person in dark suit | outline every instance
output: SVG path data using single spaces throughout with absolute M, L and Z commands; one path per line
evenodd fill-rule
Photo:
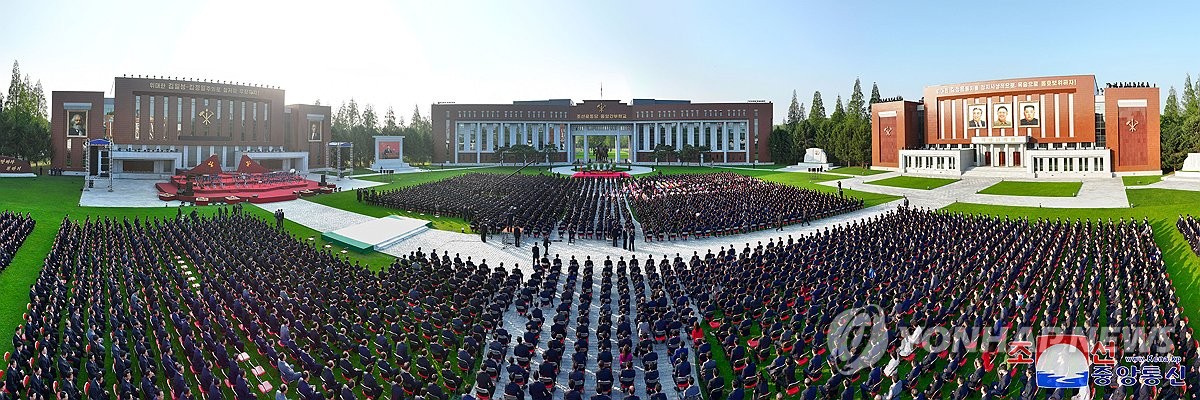
M 1036 116 L 1036 107 L 1031 104 L 1026 104 L 1022 109 L 1023 117 L 1019 121 L 1019 126 L 1039 126 L 1039 120 Z
M 968 128 L 986 128 L 987 124 L 983 116 L 983 107 L 973 107 L 971 110 L 971 114 L 970 119 L 968 122 Z

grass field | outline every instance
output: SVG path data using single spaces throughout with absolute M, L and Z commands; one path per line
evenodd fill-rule
M 1153 176 L 1123 176 L 1122 179 L 1125 186 L 1138 186 L 1147 185 L 1159 182 L 1163 179 L 1161 175 L 1155 175 Z
M 958 181 L 958 179 L 938 178 L 933 178 L 905 176 L 896 177 L 866 182 L 868 184 L 888 186 L 914 189 L 929 190 L 941 187 Z
M 1016 181 L 1002 181 L 980 191 L 977 194 L 1048 197 L 1076 197 L 1082 185 L 1082 182 L 1038 182 Z
M 863 176 L 867 176 L 886 173 L 886 171 L 873 170 L 861 167 L 841 167 L 830 170 L 829 172 L 836 173 L 854 175 Z
M 1154 238 L 1163 253 L 1165 263 L 1177 293 L 1194 329 L 1200 329 L 1200 319 L 1195 318 L 1200 306 L 1200 261 L 1175 225 L 1180 214 L 1195 213 L 1195 205 L 1200 203 L 1200 192 L 1157 189 L 1126 190 L 1132 208 L 1066 209 L 1004 206 L 956 203 L 942 209 L 948 211 L 1013 217 L 1026 216 L 1032 218 L 1097 219 L 1148 218 L 1154 230 Z

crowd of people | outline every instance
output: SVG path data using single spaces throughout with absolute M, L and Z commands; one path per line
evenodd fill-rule
M 487 230 L 491 232 L 519 229 L 527 236 L 540 237 L 550 234 L 558 224 L 565 208 L 578 197 L 578 183 L 569 178 L 543 175 L 469 173 L 433 182 L 390 190 L 360 189 L 357 195 L 360 201 L 375 205 L 429 214 L 457 216 L 467 220 L 475 231 Z
M 170 219 L 64 221 L 30 297 L 29 312 L 12 337 L 16 350 L 7 361 L 0 398 L 251 398 L 274 395 L 300 399 L 351 398 L 520 400 L 697 399 L 769 399 L 784 395 L 802 398 L 1064 398 L 1077 395 L 1073 390 L 1037 390 L 1032 365 L 1007 365 L 1005 347 L 955 338 L 939 352 L 916 340 L 924 329 L 980 329 L 984 335 L 1010 330 L 1009 340 L 1028 339 L 1048 328 L 1083 329 L 1104 326 L 1162 328 L 1168 338 L 1122 333 L 1116 339 L 1169 344 L 1167 351 L 1184 359 L 1188 391 L 1200 384 L 1198 349 L 1146 220 L 1027 220 L 900 209 L 798 237 L 663 258 L 565 259 L 545 253 L 530 267 L 492 265 L 419 248 L 378 272 L 302 242 L 264 221 L 232 209 L 210 217 L 180 216 Z M 839 312 L 874 304 L 886 315 L 887 345 L 872 366 L 845 375 L 833 371 L 837 356 L 825 346 Z M 1113 398 L 1117 389 L 1137 398 L 1185 398 L 1184 388 L 1142 383 L 1127 387 L 1100 387 L 1090 398 Z M 1141 353 L 1119 345 L 1117 359 Z
M 838 194 L 830 194 L 766 181 L 730 172 L 705 174 L 663 175 L 631 180 L 627 186 L 632 207 L 640 223 L 646 240 L 669 240 L 735 234 L 805 222 L 859 209 L 863 206 L 862 200 Z
M 34 228 L 35 222 L 28 213 L 23 215 L 15 212 L 8 211 L 0 212 L 0 271 L 4 271 L 11 262 L 17 251 L 21 246 Z
M 1177 222 L 1177 228 L 1181 232 L 1195 254 L 1200 255 L 1200 221 L 1190 215 L 1180 216 Z

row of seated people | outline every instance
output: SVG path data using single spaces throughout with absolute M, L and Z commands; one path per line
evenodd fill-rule
M 31 290 L 29 311 L 13 336 L 14 352 L 7 356 L 0 399 L 107 398 L 245 399 L 275 394 L 289 398 L 382 398 L 385 391 L 400 399 L 419 394 L 428 399 L 448 400 L 460 387 L 463 375 L 474 368 L 484 340 L 508 305 L 501 295 L 506 281 L 519 282 L 520 275 L 417 251 L 378 272 L 302 242 L 262 220 L 232 210 L 212 217 L 192 216 L 169 219 L 64 221 L 44 269 Z
M 1116 357 L 1144 354 L 1137 345 L 1182 357 L 1188 390 L 1199 385 L 1197 347 L 1147 221 L 1036 221 L 901 209 L 795 238 L 642 262 L 606 259 L 598 269 L 593 261 L 546 259 L 528 269 L 496 267 L 418 249 L 379 272 L 303 244 L 257 219 L 236 213 L 149 221 L 65 221 L 31 295 L 30 313 L 14 335 L 15 350 L 5 372 L 2 398 L 142 397 L 144 393 L 167 393 L 176 398 L 252 398 L 274 387 L 287 398 L 383 398 L 447 399 L 462 393 L 476 399 L 611 399 L 616 398 L 681 399 L 766 399 L 787 395 L 803 398 L 1040 398 L 1030 366 L 1003 365 L 1003 345 L 977 339 L 994 335 L 1026 340 L 1048 328 L 1081 329 L 1101 326 L 1154 328 L 1157 335 L 1120 334 Z M 842 313 L 874 305 L 882 316 L 885 338 L 863 355 L 873 360 L 848 370 L 826 336 L 845 324 Z M 1099 388 L 1090 398 L 1111 397 L 1117 391 L 1183 399 L 1183 388 L 1142 384 Z M 923 342 L 921 332 L 936 329 L 982 329 L 971 341 Z M 1045 392 L 1062 399 L 1078 393 L 1061 390 Z M 473 372 L 475 385 L 462 385 Z
M 1195 254 L 1200 255 L 1200 221 L 1190 215 L 1184 215 L 1179 217 L 1176 224 L 1177 228 L 1183 235 L 1192 250 Z
M 433 182 L 397 189 L 388 190 L 362 189 L 358 195 L 360 200 L 369 204 L 430 214 L 458 216 L 468 221 L 476 231 L 482 230 L 485 224 L 490 232 L 497 232 L 508 228 L 519 227 L 525 235 L 538 237 L 551 234 L 567 205 L 576 200 L 580 183 L 568 178 L 544 175 L 508 175 L 481 173 L 470 173 Z
M 286 171 L 275 171 L 261 174 L 234 173 L 230 174 L 210 175 L 197 175 L 193 179 L 197 188 L 206 188 L 247 187 L 255 185 L 268 185 L 297 182 L 302 182 L 306 180 L 302 175 Z M 184 182 L 187 180 L 179 180 Z
M 634 211 L 639 218 L 646 241 L 682 239 L 742 233 L 809 221 L 860 209 L 864 203 L 858 199 L 770 182 L 730 172 L 707 174 L 664 175 L 632 180 L 627 187 Z
M 614 226 L 632 228 L 632 217 L 626 204 L 620 184 L 625 180 L 606 178 L 579 178 L 574 180 L 583 185 L 579 199 L 569 204 L 567 209 L 559 225 L 560 232 L 565 232 L 572 237 L 593 238 L 602 239 L 610 235 Z
M 30 217 L 29 213 L 23 214 L 10 211 L 4 211 L 0 213 L 0 272 L 4 271 L 10 263 L 18 250 L 35 227 L 35 221 Z
M 1076 333 L 1094 327 L 1142 328 L 1144 333 L 1117 330 L 1115 360 L 1149 353 L 1179 355 L 1182 364 L 1161 366 L 1163 375 L 1172 367 L 1182 367 L 1186 374 L 1174 376 L 1190 393 L 1200 382 L 1193 372 L 1200 366 L 1196 343 L 1147 221 L 1035 221 L 901 209 L 796 239 L 747 246 L 739 253 L 696 254 L 680 269 L 688 271 L 683 284 L 701 311 L 702 323 L 693 328 L 693 337 L 715 340 L 722 345 L 699 351 L 720 351 L 734 368 L 735 387 L 748 389 L 767 378 L 784 392 L 806 399 L 827 398 L 943 399 L 1062 398 L 1081 395 L 1074 390 L 1038 390 L 1031 365 L 1005 363 L 1008 340 L 1031 340 L 1053 328 Z M 841 362 L 825 343 L 843 312 L 876 305 L 886 326 L 886 338 L 866 353 L 874 360 L 855 373 L 840 373 Z M 1181 385 L 1157 387 L 1140 380 L 1135 386 L 1118 386 L 1115 379 L 1080 398 L 1190 398 Z M 934 329 L 975 333 L 932 342 L 922 334 Z M 711 398 L 720 398 L 727 383 L 714 376 L 707 386 Z M 987 337 L 1008 338 L 999 342 L 982 340 Z

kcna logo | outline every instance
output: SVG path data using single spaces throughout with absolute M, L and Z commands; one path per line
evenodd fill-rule
M 1062 388 L 1067 389 L 1088 387 L 1092 364 L 1110 366 L 1116 363 L 1115 356 L 1115 346 L 1111 343 L 1098 343 L 1090 347 L 1088 337 L 1081 335 L 1041 335 L 1036 338 L 1036 352 L 1029 351 L 1033 343 L 1026 341 L 1015 341 L 1010 343 L 1008 354 L 1009 358 L 1008 362 L 1012 364 L 1035 364 L 1037 385 L 1041 388 Z

